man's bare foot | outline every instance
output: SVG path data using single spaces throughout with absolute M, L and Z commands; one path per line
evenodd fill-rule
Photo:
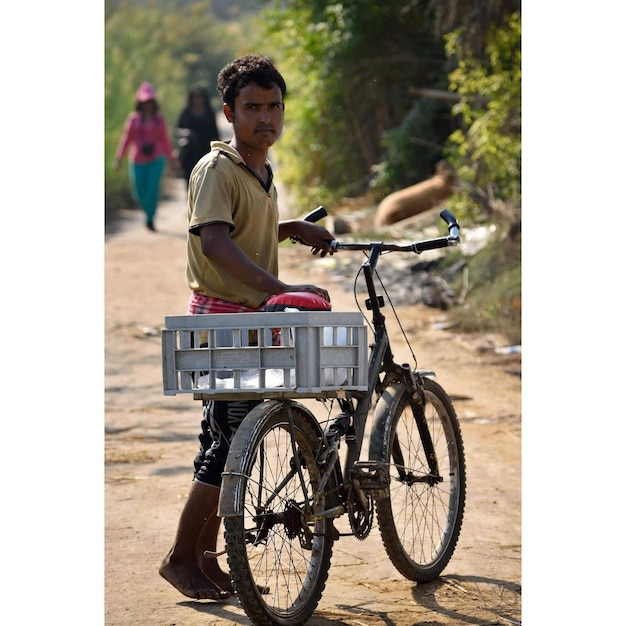
M 228 599 L 231 595 L 231 591 L 223 589 L 207 577 L 199 567 L 195 561 L 173 563 L 169 554 L 163 561 L 159 569 L 159 574 L 181 593 L 186 596 L 195 599 L 199 599 L 221 601 Z

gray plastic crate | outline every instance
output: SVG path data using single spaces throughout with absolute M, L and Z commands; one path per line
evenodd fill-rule
M 172 316 L 166 317 L 162 336 L 162 355 L 164 395 L 193 393 L 196 398 L 230 399 L 261 398 L 335 397 L 347 392 L 367 392 L 368 356 L 367 329 L 362 313 L 300 311 Z M 275 345 L 277 332 L 280 336 L 280 345 Z

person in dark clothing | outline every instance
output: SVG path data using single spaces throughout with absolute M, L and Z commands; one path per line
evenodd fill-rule
M 203 155 L 210 151 L 210 141 L 219 140 L 219 134 L 216 121 L 216 117 L 210 103 L 209 92 L 205 87 L 195 86 L 189 90 L 186 107 L 180 113 L 175 133 L 178 140 L 180 164 L 185 176 L 188 186 L 192 169 Z

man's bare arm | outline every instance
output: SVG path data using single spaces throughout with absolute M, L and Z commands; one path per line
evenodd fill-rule
M 224 223 L 215 223 L 200 227 L 200 233 L 203 254 L 214 263 L 223 271 L 238 281 L 257 290 L 273 295 L 288 292 L 301 291 L 315 293 L 330 301 L 329 294 L 325 289 L 309 284 L 288 285 L 254 263 L 229 236 L 229 225 Z

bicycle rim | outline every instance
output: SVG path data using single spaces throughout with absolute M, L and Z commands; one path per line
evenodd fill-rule
M 426 421 L 433 443 L 439 468 L 439 478 L 432 478 L 423 445 L 409 401 L 408 389 L 402 385 L 391 386 L 383 395 L 377 409 L 371 452 L 388 466 L 390 474 L 389 497 L 377 497 L 376 504 L 380 532 L 388 556 L 398 571 L 408 579 L 418 582 L 430 581 L 437 577 L 449 562 L 457 543 L 463 519 L 465 499 L 465 465 L 463 444 L 457 417 L 451 402 L 444 390 L 436 382 L 426 378 L 424 384 Z
M 295 432 L 295 447 L 299 460 L 300 472 L 293 471 L 296 466 L 287 412 L 281 403 L 266 403 L 265 411 L 251 431 L 245 446 L 247 458 L 243 475 L 239 480 L 239 490 L 243 495 L 243 515 L 224 519 L 226 546 L 231 574 L 238 598 L 246 613 L 255 625 L 293 626 L 304 623 L 314 612 L 326 584 L 332 551 L 332 521 L 328 519 L 313 521 L 307 505 L 320 481 L 320 473 L 314 460 L 320 442 L 318 434 L 295 404 L 292 410 Z M 316 505 L 316 512 L 323 510 L 326 505 L 324 497 Z

